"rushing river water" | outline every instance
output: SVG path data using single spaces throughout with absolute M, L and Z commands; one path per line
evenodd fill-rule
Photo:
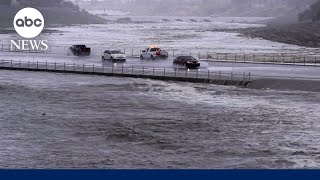
M 0 168 L 320 168 L 320 162 L 320 97 L 319 93 L 252 90 L 203 84 L 168 82 L 138 79 L 58 74 L 22 72 L 15 72 L 0 70 Z

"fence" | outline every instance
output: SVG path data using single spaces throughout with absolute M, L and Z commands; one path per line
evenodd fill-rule
M 320 66 L 320 55 L 306 55 L 306 56 L 289 53 L 269 53 L 265 54 L 261 53 L 252 54 L 246 53 L 227 53 L 207 52 L 185 51 L 172 50 L 168 50 L 169 56 L 174 58 L 181 55 L 190 55 L 196 57 L 201 60 L 206 61 L 220 61 L 227 62 L 250 63 L 261 63 L 282 64 L 295 65 L 316 66 Z M 10 46 L 1 44 L 1 52 L 17 52 L 40 53 L 51 54 L 68 55 L 72 55 L 72 54 L 68 47 L 64 46 L 49 46 L 49 49 L 45 51 L 34 51 L 30 50 L 26 51 L 22 51 L 14 49 L 12 51 Z M 121 51 L 129 58 L 139 58 L 142 50 L 138 49 L 122 49 Z M 91 47 L 91 55 L 96 56 L 102 56 L 105 49 L 101 49 L 100 47 Z
M 74 64 L 50 62 L 44 62 L 22 61 L 4 60 L 0 60 L 0 68 L 7 68 L 15 70 L 36 70 L 61 72 L 72 73 L 89 73 L 107 75 L 116 75 L 128 77 L 153 78 L 167 80 L 165 79 L 174 80 L 180 80 L 194 82 L 210 82 L 210 80 L 221 81 L 232 81 L 238 85 L 243 85 L 251 81 L 251 73 L 244 73 L 226 72 L 218 71 L 220 72 L 208 71 L 202 71 L 198 69 L 191 70 L 189 69 L 182 70 L 170 68 L 141 67 L 127 67 L 123 65 L 121 66 L 108 66 L 92 64 L 93 65 L 83 64 Z

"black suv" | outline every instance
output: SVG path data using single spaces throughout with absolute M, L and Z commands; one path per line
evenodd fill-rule
M 74 45 L 70 47 L 70 51 L 75 55 L 78 56 L 83 56 L 81 55 L 85 56 L 89 56 L 91 52 L 91 49 L 86 47 L 85 45 Z
M 187 67 L 188 68 L 196 68 L 200 67 L 200 62 L 198 60 L 191 56 L 181 56 L 177 57 L 176 59 L 174 59 L 173 63 L 176 64 L 183 65 Z

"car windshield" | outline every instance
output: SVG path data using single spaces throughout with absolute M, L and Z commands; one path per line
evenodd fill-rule
M 187 56 L 185 57 L 184 58 L 184 59 L 189 60 L 197 60 L 193 57 L 191 56 Z
M 122 54 L 121 51 L 111 51 L 111 54 Z
M 160 51 L 160 49 L 158 48 L 151 48 L 150 52 L 151 51 Z

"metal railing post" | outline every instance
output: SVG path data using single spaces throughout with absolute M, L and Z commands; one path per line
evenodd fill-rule
M 273 63 L 275 63 L 275 57 L 273 55 Z
M 246 73 L 244 71 L 243 76 L 243 82 L 245 82 L 246 76 L 245 78 Z

